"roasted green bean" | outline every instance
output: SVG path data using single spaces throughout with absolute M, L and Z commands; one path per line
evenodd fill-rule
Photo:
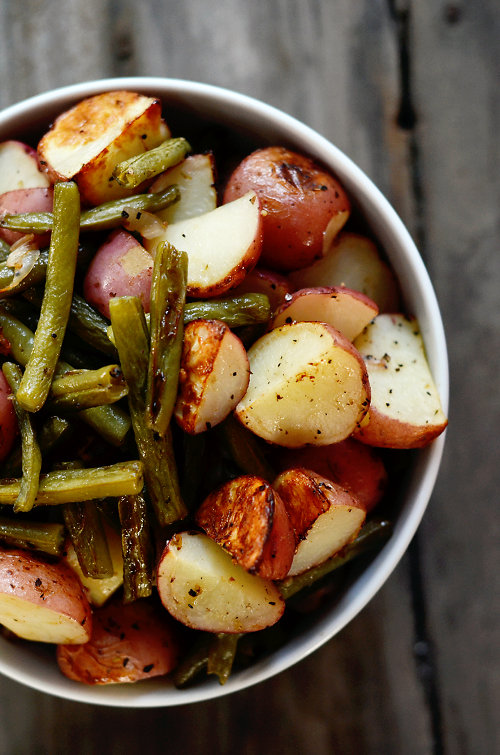
M 105 406 L 94 407 L 80 411 L 78 416 L 98 433 L 108 442 L 118 447 L 123 443 L 131 425 L 130 419 L 126 412 L 118 406 L 109 405 Z M 0 305 L 0 344 L 3 339 L 3 348 L 4 352 L 10 353 L 17 362 L 22 366 L 26 365 L 33 347 L 34 333 L 17 318 Z M 72 366 L 63 362 L 59 361 L 56 372 L 58 376 L 73 370 Z
M 271 311 L 268 296 L 258 293 L 249 293 L 241 295 L 204 301 L 197 301 L 186 303 L 184 318 L 184 324 L 197 319 L 217 319 L 223 321 L 231 328 L 264 323 L 270 319 Z
M 9 546 L 30 550 L 36 550 L 52 556 L 61 556 L 64 550 L 65 534 L 64 524 L 32 521 L 20 518 L 12 519 L 5 517 L 0 517 L 0 541 Z
M 259 476 L 271 482 L 275 479 L 275 472 L 265 456 L 261 445 L 254 434 L 249 431 L 242 425 L 230 414 L 216 429 L 217 434 L 221 437 L 232 458 L 241 471 L 245 474 L 250 474 Z
M 159 146 L 132 157 L 118 164 L 113 171 L 113 176 L 120 185 L 129 188 L 135 188 L 145 181 L 180 163 L 191 149 L 190 145 L 185 138 L 169 138 Z
M 127 395 L 127 386 L 122 372 L 119 365 L 109 365 L 95 370 L 74 370 L 54 379 L 50 390 L 49 401 L 51 408 L 57 411 L 78 410 L 114 403 Z
M 14 512 L 26 512 L 31 510 L 35 502 L 38 490 L 42 459 L 32 415 L 20 406 L 15 394 L 19 387 L 22 377 L 22 372 L 19 366 L 11 362 L 6 362 L 2 367 L 3 373 L 13 393 L 13 403 L 21 435 L 22 471 L 22 478 L 19 493 L 14 505 Z
M 151 595 L 153 586 L 153 549 L 146 500 L 143 494 L 131 496 L 124 496 L 119 499 L 118 508 L 121 526 L 121 532 L 123 563 L 123 576 L 124 602 L 128 603 Z
M 27 411 L 36 412 L 43 406 L 48 395 L 53 375 L 56 368 L 69 315 L 71 304 L 78 248 L 80 204 L 78 189 L 75 183 L 71 182 L 57 183 L 54 189 L 54 220 L 47 266 L 45 291 L 38 325 L 34 337 L 33 346 L 16 397 L 20 405 Z
M 110 497 L 117 497 L 136 494 L 141 491 L 144 483 L 143 476 L 143 467 L 141 461 L 128 461 L 107 466 L 81 469 L 68 469 L 55 471 L 40 475 L 39 489 L 35 502 L 35 506 L 44 505 L 54 505 Z M 21 485 L 20 479 L 8 479 L 0 480 L 0 504 L 11 505 L 15 504 Z
M 232 668 L 237 649 L 238 641 L 242 635 L 238 634 L 218 633 L 214 638 L 210 647 L 207 664 L 207 673 L 216 675 L 221 685 L 225 684 L 231 673 Z
M 69 433 L 70 427 L 70 422 L 66 419 L 55 414 L 44 419 L 43 425 L 38 430 L 38 442 L 42 457 L 49 452 Z M 16 477 L 22 474 L 22 449 L 21 445 L 16 445 L 7 459 L 1 466 L 0 475 L 5 478 L 12 477 Z
M 80 229 L 86 231 L 93 231 L 113 229 L 122 225 L 124 218 L 129 210 L 156 212 L 164 209 L 180 199 L 180 192 L 177 186 L 173 185 L 162 192 L 157 193 L 139 194 L 129 197 L 108 202 L 82 212 L 80 218 Z M 54 222 L 54 214 L 49 212 L 34 212 L 6 215 L 0 219 L 0 227 L 19 232 L 40 234 L 51 230 Z
M 160 525 L 166 525 L 184 517 L 187 512 L 185 505 L 181 498 L 170 429 L 161 437 L 146 425 L 146 389 L 149 349 L 149 338 L 141 301 L 136 297 L 121 297 L 110 300 L 111 320 L 118 350 L 121 366 L 129 388 L 128 399 L 130 413 L 136 442 L 140 457 L 144 465 L 144 473 L 150 499 Z
M 113 566 L 106 536 L 96 501 L 89 500 L 81 502 L 64 504 L 62 511 L 65 525 L 76 554 L 80 567 L 84 576 L 99 579 L 113 576 Z
M 150 305 L 150 329 L 151 335 L 146 396 L 146 404 L 147 420 L 149 427 L 163 437 L 170 423 L 176 401 L 183 340 L 183 315 L 186 295 L 188 259 L 186 252 L 180 252 L 168 244 L 162 244 L 156 252 L 153 269 Z

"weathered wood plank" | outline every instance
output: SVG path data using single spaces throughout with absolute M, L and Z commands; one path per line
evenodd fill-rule
M 498 385 L 499 356 L 500 266 L 498 262 L 499 225 L 500 151 L 498 146 L 500 58 L 497 51 L 500 31 L 498 4 L 484 0 L 473 5 L 424 2 L 412 3 L 412 28 L 419 155 L 424 192 L 423 217 L 427 260 L 440 299 L 449 340 L 452 384 L 451 424 L 444 464 L 434 500 L 421 532 L 425 587 L 440 686 L 444 752 L 494 752 L 498 747 L 499 658 L 498 645 L 500 611 L 498 601 L 498 518 L 493 510 L 498 496 L 498 456 L 497 428 L 500 416 Z

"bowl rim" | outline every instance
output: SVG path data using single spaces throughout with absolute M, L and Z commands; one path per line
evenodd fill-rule
M 125 89 L 152 94 L 160 98 L 177 97 L 201 110 L 209 105 L 226 113 L 224 121 L 255 122 L 266 131 L 271 126 L 286 135 L 287 141 L 300 143 L 304 150 L 319 158 L 334 171 L 350 193 L 355 195 L 370 223 L 375 225 L 383 219 L 383 227 L 378 228 L 376 236 L 385 248 L 397 275 L 412 286 L 412 301 L 424 305 L 421 325 L 431 367 L 445 414 L 448 410 L 449 392 L 448 358 L 444 328 L 435 292 L 423 261 L 407 229 L 393 207 L 364 171 L 333 143 L 303 122 L 271 105 L 248 95 L 226 88 L 195 81 L 153 76 L 132 76 L 97 79 L 60 87 L 33 96 L 0 110 L 0 139 L 15 138 L 16 128 L 26 127 L 31 111 L 56 113 L 85 97 L 116 89 Z M 35 652 L 26 654 L 26 647 L 9 646 L 8 658 L 0 658 L 0 674 L 36 690 L 68 700 L 106 706 L 140 708 L 165 707 L 201 702 L 241 691 L 269 679 L 305 659 L 340 631 L 364 608 L 386 581 L 406 551 L 420 523 L 429 502 L 439 470 L 446 436 L 446 431 L 426 448 L 419 450 L 406 498 L 412 501 L 397 519 L 392 537 L 363 572 L 343 594 L 340 600 L 314 625 L 267 658 L 230 677 L 223 687 L 214 679 L 184 690 L 177 690 L 160 679 L 128 685 L 90 687 L 67 679 L 55 667 L 54 679 L 44 679 L 41 672 L 45 660 L 38 661 Z M 400 257 L 391 258 L 391 249 L 405 250 L 405 263 L 399 267 Z

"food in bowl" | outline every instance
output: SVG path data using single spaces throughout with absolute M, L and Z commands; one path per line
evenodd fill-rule
M 113 90 L 81 101 L 64 111 L 38 141 L 38 152 L 1 145 L 16 181 L 0 196 L 2 234 L 20 234 L 5 240 L 0 324 L 3 336 L 5 382 L 5 428 L 15 427 L 14 411 L 22 432 L 6 431 L 1 503 L 8 508 L 3 533 L 4 551 L 33 582 L 5 579 L 0 621 L 18 636 L 56 644 L 60 669 L 72 679 L 98 685 L 173 673 L 178 684 L 185 684 L 202 667 L 226 682 L 233 661 L 244 664 L 255 652 L 252 638 L 289 619 L 284 603 L 330 569 L 345 562 L 374 537 L 383 543 L 388 527 L 373 516 L 396 477 L 390 451 L 424 447 L 441 434 L 447 424 L 427 361 L 418 322 L 402 308 L 397 277 L 373 238 L 361 232 L 342 183 L 315 159 L 279 144 L 222 156 L 198 148 L 196 132 L 171 135 L 157 99 L 133 90 Z M 45 569 L 57 570 L 56 600 L 74 588 L 77 607 L 47 604 Z M 25 552 L 12 534 L 29 522 L 23 541 L 33 547 L 34 532 L 49 538 L 50 554 Z M 107 659 L 101 648 L 112 635 L 114 656 Z M 20 179 L 18 156 L 32 160 Z M 42 189 L 50 206 L 32 205 Z M 54 623 L 68 629 L 63 636 L 47 631 Z M 136 613 L 146 612 L 144 632 Z M 41 435 L 47 427 L 54 430 L 46 442 Z M 47 442 L 48 450 L 41 458 L 37 449 Z

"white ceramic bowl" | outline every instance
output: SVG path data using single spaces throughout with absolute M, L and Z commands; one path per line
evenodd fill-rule
M 407 308 L 418 317 L 424 337 L 429 361 L 446 412 L 448 405 L 448 369 L 446 345 L 441 317 L 433 288 L 421 258 L 409 234 L 395 211 L 363 172 L 341 151 L 306 125 L 268 105 L 243 95 L 213 86 L 179 80 L 141 77 L 103 80 L 73 85 L 36 96 L 6 109 L 0 115 L 0 140 L 15 138 L 42 130 L 60 113 L 84 97 L 112 89 L 129 89 L 160 97 L 164 101 L 166 121 L 170 123 L 180 112 L 192 119 L 202 118 L 234 128 L 262 143 L 284 144 L 317 157 L 337 175 L 364 215 L 373 233 L 385 250 L 401 284 Z M 51 649 L 29 644 L 13 644 L 0 637 L 0 672 L 28 686 L 66 699 L 104 705 L 130 707 L 172 706 L 205 700 L 238 691 L 269 678 L 293 665 L 317 649 L 343 628 L 371 599 L 387 579 L 403 555 L 421 520 L 433 489 L 442 454 L 444 439 L 443 434 L 430 446 L 416 453 L 401 493 L 400 507 L 392 537 L 364 571 L 347 585 L 339 600 L 315 617 L 281 649 L 246 670 L 234 674 L 224 686 L 211 679 L 187 690 L 177 690 L 167 681 L 161 679 L 130 685 L 91 687 L 68 680 L 60 674 Z

